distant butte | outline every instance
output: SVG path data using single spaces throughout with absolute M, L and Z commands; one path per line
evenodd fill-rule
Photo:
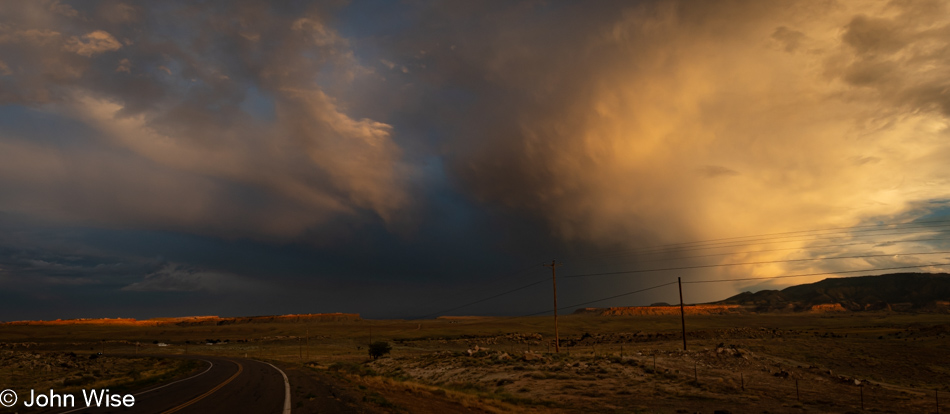
M 754 312 L 759 313 L 781 313 L 800 312 L 823 313 L 872 311 L 877 310 L 908 312 L 925 312 L 950 313 L 950 274 L 908 273 L 898 273 L 874 276 L 866 276 L 826 279 L 818 282 L 793 286 L 780 290 L 764 290 L 756 292 L 744 292 L 724 300 L 706 304 L 684 306 L 685 314 L 714 314 Z M 680 314 L 679 305 L 655 304 L 651 306 L 599 308 L 583 308 L 576 310 L 574 314 L 590 314 L 602 316 L 669 315 Z
M 113 325 L 146 326 L 172 325 L 185 326 L 214 325 L 224 325 L 254 323 L 285 322 L 329 322 L 352 321 L 360 320 L 359 314 L 337 313 L 319 313 L 317 314 L 298 314 L 244 317 L 195 316 L 187 317 L 155 318 L 143 320 L 128 318 L 69 319 L 65 320 L 60 319 L 49 321 L 17 321 L 2 323 L 8 325 L 43 325 L 47 326 L 66 325 Z

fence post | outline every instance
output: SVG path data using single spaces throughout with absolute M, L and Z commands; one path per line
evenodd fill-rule
M 744 378 L 742 373 L 740 371 L 740 382 L 742 391 L 744 391 Z
M 694 381 L 698 383 L 698 378 L 697 365 L 696 361 L 694 361 Z
M 861 409 L 864 410 L 865 408 L 864 404 L 863 389 L 863 384 L 859 386 L 860 390 L 861 404 Z
M 939 391 L 935 389 L 935 396 L 936 410 L 936 414 L 939 414 L 940 410 L 939 412 Z
M 801 401 L 800 396 L 799 383 L 798 379 L 795 380 L 796 390 L 796 396 L 798 401 Z

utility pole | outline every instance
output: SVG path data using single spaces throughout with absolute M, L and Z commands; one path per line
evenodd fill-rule
M 563 263 L 558 263 L 553 259 L 550 265 L 544 265 L 552 268 L 553 295 L 554 311 L 555 340 L 555 352 L 559 354 L 559 337 L 557 317 L 557 303 L 556 280 L 556 267 L 563 265 Z
M 309 342 L 309 329 L 307 329 L 306 332 L 306 356 L 307 360 L 310 360 L 310 356 L 309 351 L 310 351 Z
M 685 320 L 685 314 L 683 298 L 682 291 L 682 286 L 681 279 L 679 276 L 678 278 L 679 294 L 680 298 L 681 314 L 682 329 L 683 341 L 683 347 L 685 352 L 687 349 L 686 339 Z

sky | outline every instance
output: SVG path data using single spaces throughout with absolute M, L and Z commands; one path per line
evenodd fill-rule
M 950 2 L 929 0 L 857 1 L 373 1 L 269 2 L 259 1 L 37 1 L 0 3 L 0 320 L 349 312 L 376 318 L 540 314 L 551 309 L 550 261 L 557 260 L 559 306 L 631 306 L 679 300 L 674 282 L 764 278 L 683 286 L 688 303 L 720 300 L 745 290 L 772 289 L 834 276 L 885 273 L 873 269 L 942 272 L 950 261 Z M 659 285 L 664 287 L 604 300 Z

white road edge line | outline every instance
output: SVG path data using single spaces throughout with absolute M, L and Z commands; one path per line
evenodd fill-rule
M 177 383 L 193 379 L 206 373 L 212 368 L 214 364 L 210 361 L 201 359 L 201 361 L 207 362 L 209 364 L 208 368 L 204 371 L 200 373 L 187 378 L 175 381 L 158 387 L 137 393 L 132 395 L 137 396 L 160 389 Z M 67 414 L 79 411 L 84 409 L 88 409 L 92 407 L 82 407 L 67 411 L 58 414 Z M 289 388 L 288 391 L 289 394 Z
M 286 374 L 282 370 L 270 363 L 264 362 L 265 364 L 269 365 L 278 371 L 283 377 L 285 385 L 285 399 L 284 403 L 283 414 L 291 414 L 291 394 L 289 380 Z

